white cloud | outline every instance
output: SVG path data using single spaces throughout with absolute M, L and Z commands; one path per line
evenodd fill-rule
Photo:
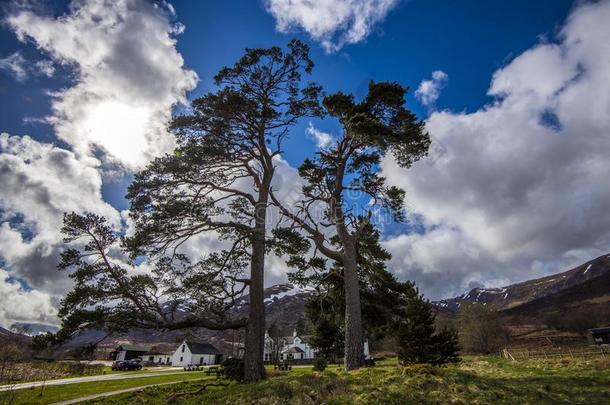
M 28 75 L 25 65 L 26 62 L 21 52 L 18 51 L 4 58 L 0 59 L 0 70 L 4 70 L 13 76 L 16 80 L 21 82 L 26 80 Z
M 444 72 L 440 70 L 437 70 L 432 73 L 432 78 L 428 80 L 422 80 L 414 94 L 417 99 L 424 105 L 429 108 L 433 108 L 435 103 L 439 97 L 442 89 L 445 87 L 448 81 L 448 75 Z
M 183 67 L 184 61 L 175 48 L 175 41 L 172 37 L 177 28 L 170 24 L 170 12 L 158 5 L 142 0 L 89 0 L 72 3 L 70 13 L 56 18 L 39 15 L 26 8 L 7 16 L 6 21 L 21 41 L 31 40 L 58 63 L 75 67 L 76 76 L 74 86 L 55 93 L 52 105 L 53 116 L 49 118 L 59 138 L 70 144 L 78 155 L 93 156 L 96 148 L 101 148 L 113 159 L 132 169 L 140 167 L 152 158 L 173 148 L 174 140 L 166 131 L 166 123 L 170 119 L 172 105 L 185 102 L 186 92 L 194 88 L 198 79 L 195 73 Z
M 55 72 L 55 68 L 52 61 L 48 60 L 47 60 L 36 61 L 35 66 L 36 68 L 39 73 L 48 77 L 52 77 L 53 76 Z
M 318 1 L 304 0 L 266 0 L 266 9 L 275 17 L 277 30 L 285 33 L 297 28 L 303 29 L 316 41 L 320 43 L 327 52 L 334 52 L 346 45 L 360 42 L 366 38 L 377 24 L 384 20 L 388 13 L 398 4 L 400 0 L 322 0 Z
M 16 322 L 30 322 L 48 324 L 53 324 L 57 323 L 56 312 L 54 304 L 48 295 L 35 290 L 28 290 L 23 288 L 17 281 L 11 280 L 10 275 L 6 270 L 0 268 L 0 325 L 9 326 Z
M 334 137 L 330 134 L 317 129 L 310 121 L 306 130 L 306 134 L 315 141 L 318 148 L 326 148 L 330 146 L 335 141 Z
M 383 162 L 384 173 L 391 182 L 407 189 L 408 207 L 412 216 L 426 228 L 427 233 L 400 236 L 386 242 L 394 256 L 391 268 L 405 277 L 411 277 L 422 284 L 424 292 L 435 298 L 460 292 L 473 282 L 491 285 L 504 284 L 562 270 L 607 252 L 610 245 L 610 190 L 606 185 L 610 166 L 610 44 L 607 40 L 610 35 L 610 1 L 583 4 L 572 12 L 559 37 L 559 43 L 540 44 L 524 53 L 494 74 L 489 93 L 501 98 L 473 113 L 434 112 L 427 121 L 427 128 L 433 137 L 433 142 L 445 153 L 418 162 L 409 170 L 400 169 L 390 158 Z
M 19 137 L 1 133 L 0 138 L 0 182 L 2 189 L 0 196 L 0 255 L 5 270 L 10 272 L 10 276 L 25 283 L 39 294 L 45 295 L 55 302 L 60 295 L 66 292 L 70 284 L 65 274 L 58 272 L 56 268 L 59 252 L 63 245 L 60 232 L 63 212 L 95 212 L 108 218 L 111 224 L 118 227 L 120 222 L 120 214 L 103 200 L 101 192 L 102 179 L 100 173 L 77 158 L 74 153 L 51 145 L 41 143 L 27 136 Z

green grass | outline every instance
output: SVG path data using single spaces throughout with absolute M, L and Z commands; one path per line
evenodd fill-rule
M 38 363 L 33 367 L 26 363 L 26 366 L 18 365 L 26 370 L 24 372 L 16 370 L 10 383 L 5 382 L 0 382 L 0 387 L 4 385 L 10 385 L 33 382 L 59 380 L 66 378 L 91 377 L 96 375 L 119 374 L 126 374 L 124 375 L 153 373 L 159 370 L 155 366 L 141 370 L 122 371 L 114 370 L 109 366 L 98 367 L 94 368 L 89 368 L 84 372 L 80 371 L 62 370 L 58 372 L 49 372 L 39 365 L 47 365 L 47 367 L 61 363 Z M 175 371 L 183 371 L 181 369 Z
M 418 404 L 562 404 L 610 404 L 610 361 L 600 358 L 584 360 L 573 359 L 553 360 L 533 360 L 517 363 L 494 357 L 468 357 L 459 365 L 437 368 L 425 365 L 416 365 L 403 368 L 389 362 L 370 368 L 348 373 L 340 371 L 333 367 L 322 373 L 312 372 L 311 368 L 297 369 L 287 373 L 270 372 L 267 381 L 249 385 L 233 383 L 227 388 L 211 388 L 200 394 L 175 397 L 177 393 L 194 392 L 202 383 L 194 382 L 187 385 L 158 387 L 96 401 L 93 403 L 132 404 L 165 404 L 169 402 L 184 404 Z
M 227 387 L 213 387 L 199 394 L 190 394 L 209 381 L 216 381 L 215 377 L 207 377 L 205 381 L 193 381 L 204 378 L 204 374 L 195 372 L 134 379 L 46 387 L 41 397 L 39 388 L 15 391 L 15 404 L 43 404 L 132 387 L 176 381 L 185 381 L 179 384 L 154 387 L 88 402 L 96 404 L 238 404 L 459 404 L 610 404 L 610 358 L 532 360 L 516 362 L 490 357 L 466 357 L 461 364 L 439 368 L 423 365 L 399 367 L 394 358 L 381 362 L 375 367 L 346 373 L 332 366 L 322 373 L 313 372 L 311 367 L 295 368 L 290 372 L 280 373 L 268 368 L 269 379 L 258 383 L 247 385 L 233 382 Z M 4 403 L 7 397 L 0 393 L 0 403 Z
M 216 377 L 207 376 L 200 372 L 182 372 L 174 374 L 128 379 L 105 381 L 60 385 L 41 387 L 22 389 L 9 392 L 0 392 L 0 404 L 47 404 L 65 400 L 77 398 L 99 393 L 134 387 L 180 381 L 188 382 L 193 380 L 214 378 Z

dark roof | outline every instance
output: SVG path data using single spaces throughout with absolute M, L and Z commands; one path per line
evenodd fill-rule
M 304 351 L 298 347 L 294 346 L 286 350 L 282 351 L 282 353 L 304 353 Z
M 588 330 L 592 333 L 605 333 L 610 332 L 610 327 L 604 327 L 602 328 L 595 328 Z
M 186 341 L 186 343 L 190 350 L 192 354 L 221 354 L 214 346 L 208 343 L 196 342 L 190 341 Z
M 150 346 L 141 346 L 124 344 L 119 346 L 116 351 L 130 351 L 143 352 L 147 352 L 152 349 L 151 348 Z

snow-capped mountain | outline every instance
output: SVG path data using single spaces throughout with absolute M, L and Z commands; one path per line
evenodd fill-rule
M 496 309 L 505 312 L 515 313 L 518 307 L 545 299 L 550 302 L 550 298 L 566 291 L 579 291 L 578 296 L 582 299 L 594 298 L 597 294 L 606 295 L 610 294 L 610 284 L 604 280 L 610 276 L 610 255 L 604 255 L 564 272 L 507 286 L 500 288 L 476 288 L 458 297 L 438 301 L 434 303 L 438 308 L 457 313 L 462 302 L 474 302 L 492 306 Z M 600 284 L 602 291 L 596 292 L 589 285 Z

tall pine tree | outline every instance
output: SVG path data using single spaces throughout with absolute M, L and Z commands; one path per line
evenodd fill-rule
M 342 134 L 333 144 L 320 150 L 315 159 L 306 159 L 299 169 L 300 176 L 304 179 L 303 199 L 297 208 L 286 206 L 272 193 L 272 200 L 291 223 L 290 228 L 305 232 L 315 245 L 316 252 L 329 259 L 337 265 L 327 266 L 319 261 L 291 261 L 302 269 L 308 266 L 313 271 L 336 273 L 339 268 L 344 300 L 345 366 L 348 371 L 364 365 L 361 292 L 358 267 L 366 264 L 359 248 L 360 240 L 368 231 L 374 213 L 387 213 L 397 220 L 404 219 L 402 212 L 404 191 L 398 188 L 387 186 L 378 169 L 382 157 L 390 153 L 401 167 L 407 167 L 427 153 L 429 140 L 423 124 L 404 106 L 406 89 L 396 83 L 384 82 L 375 83 L 370 82 L 367 97 L 358 103 L 350 94 L 338 93 L 325 97 L 323 103 L 327 115 L 336 118 L 342 126 Z

